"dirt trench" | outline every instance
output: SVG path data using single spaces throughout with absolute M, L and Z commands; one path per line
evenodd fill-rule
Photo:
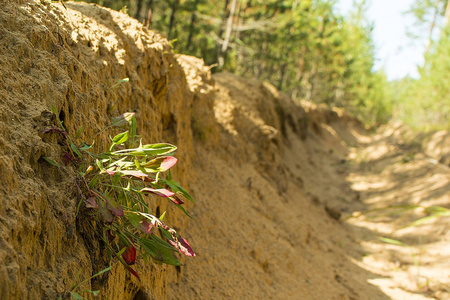
M 449 299 L 448 218 L 433 219 L 419 227 L 400 229 L 426 213 L 420 207 L 402 215 L 379 209 L 395 205 L 449 206 L 449 173 L 445 158 L 450 151 L 445 142 L 423 139 L 425 145 L 405 139 L 401 128 L 385 127 L 374 133 L 367 132 L 359 122 L 340 110 L 294 101 L 268 84 L 227 73 L 213 75 L 200 59 L 174 54 L 167 40 L 124 14 L 84 3 L 49 4 L 45 1 L 0 1 L 0 194 L 0 294 L 2 299 L 55 299 L 70 288 L 78 271 L 84 279 L 105 267 L 101 243 L 95 239 L 89 222 L 74 217 L 78 200 L 73 168 L 62 163 L 63 151 L 56 138 L 42 135 L 45 128 L 54 125 L 56 116 L 49 110 L 52 104 L 72 135 L 82 123 L 86 137 L 104 127 L 112 116 L 128 111 L 136 111 L 139 132 L 147 142 L 169 142 L 177 145 L 179 162 L 173 174 L 196 198 L 196 205 L 186 207 L 195 218 L 190 220 L 163 201 L 151 199 L 151 206 L 167 212 L 168 221 L 190 241 L 198 257 L 182 260 L 183 266 L 176 268 L 138 261 L 136 267 L 142 281 L 133 277 L 116 261 L 112 261 L 113 270 L 99 279 L 88 282 L 86 288 L 99 289 L 103 299 L 305 299 Z M 61 163 L 62 169 L 51 168 L 43 159 L 46 155 Z M 126 76 L 131 81 L 112 91 L 113 84 Z M 403 242 L 403 246 L 381 241 L 379 236 Z M 98 151 L 106 146 L 107 134 L 97 143 Z

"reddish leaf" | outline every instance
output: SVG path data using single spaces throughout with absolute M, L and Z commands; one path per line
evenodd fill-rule
M 182 238 L 179 241 L 183 248 L 183 250 L 180 249 L 184 255 L 189 256 L 195 257 L 196 255 L 189 243 L 188 243 L 186 239 Z
M 141 171 L 122 170 L 119 172 L 125 175 L 129 175 L 134 177 L 141 178 L 141 179 L 144 178 L 148 177 L 148 174 L 146 174 Z
M 109 244 L 110 243 L 115 239 L 115 235 L 112 234 L 110 230 L 107 230 L 106 233 L 108 240 Z
M 127 214 L 127 218 L 131 224 L 131 225 L 140 230 L 144 233 L 147 234 L 153 234 L 152 228 L 154 227 L 154 224 L 147 222 L 149 221 L 145 218 L 144 217 L 133 214 Z
M 172 156 L 167 156 L 163 157 L 160 157 L 152 160 L 144 165 L 145 167 L 159 171 L 164 172 L 168 170 L 174 166 L 177 162 L 176 158 Z
M 76 162 L 80 162 L 81 161 L 73 157 L 68 153 L 64 153 L 64 156 L 63 157 L 65 165 L 69 165 L 67 164 L 72 161 Z
M 155 218 L 153 218 L 153 220 L 151 222 L 152 225 L 156 227 L 161 227 L 165 229 L 168 229 L 168 227 L 162 223 L 159 219 Z
M 173 246 L 177 248 L 181 253 L 187 256 L 196 256 L 189 243 L 177 233 L 172 232 L 172 234 L 173 240 L 169 240 L 169 243 Z
M 134 271 L 131 267 L 127 266 L 125 266 L 126 269 L 137 278 L 140 280 L 140 278 L 136 271 Z
M 106 222 L 111 223 L 113 222 L 114 217 L 110 211 L 108 210 L 103 202 L 104 201 L 99 201 L 98 206 L 99 211 Z
M 171 196 L 173 197 L 168 198 L 174 202 L 174 203 L 179 205 L 184 204 L 184 201 L 183 201 L 179 198 L 176 196 Z
M 123 209 L 121 205 L 115 201 L 111 199 L 107 199 L 107 203 L 106 206 L 114 215 L 119 216 L 123 216 L 124 214 L 124 213 Z
M 112 176 L 116 173 L 115 171 L 105 170 L 105 172 Z
M 124 251 L 126 252 L 122 253 L 122 257 L 128 265 L 132 265 L 135 264 L 136 258 L 136 248 L 132 246 L 130 246 Z
M 51 127 L 53 128 L 46 128 L 43 133 L 45 134 L 48 133 L 59 133 L 65 136 L 67 135 L 67 131 L 66 133 L 64 130 L 57 128 Z
M 161 164 L 161 171 L 163 171 L 163 172 L 170 169 L 171 168 L 177 163 L 177 159 L 176 158 L 171 156 L 166 156 L 168 157 L 165 157 L 163 162 Z
M 97 204 L 97 203 L 94 197 L 88 197 L 90 198 L 86 199 L 86 205 L 84 205 L 88 208 L 91 208 L 96 209 L 98 207 Z
M 172 192 L 166 189 L 156 189 L 148 188 L 144 188 L 140 190 L 140 192 L 145 193 L 150 193 L 155 194 L 162 197 L 172 197 L 175 193 Z
M 140 223 L 139 230 L 141 230 L 143 233 L 151 235 L 152 233 L 153 235 L 153 230 L 152 230 L 154 226 L 153 225 L 153 224 L 148 222 L 148 220 L 145 220 Z

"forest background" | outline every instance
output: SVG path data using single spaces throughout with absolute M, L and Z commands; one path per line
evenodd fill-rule
M 412 38 L 417 38 L 424 28 L 428 35 L 428 45 L 425 51 L 423 66 L 419 67 L 420 78 L 414 79 L 409 77 L 389 82 L 383 70 L 374 71 L 375 49 L 372 34 L 374 24 L 367 19 L 368 1 L 354 1 L 353 12 L 344 17 L 340 15 L 333 0 L 223 0 L 219 1 L 197 0 L 87 0 L 98 4 L 125 12 L 142 22 L 149 28 L 158 31 L 170 40 L 176 52 L 203 58 L 206 64 L 211 66 L 213 72 L 227 71 L 269 82 L 292 97 L 296 101 L 305 100 L 344 108 L 369 126 L 374 126 L 393 120 L 400 120 L 416 130 L 426 131 L 440 129 L 450 129 L 450 15 L 449 0 L 414 0 L 412 7 L 405 7 L 405 13 L 415 16 L 416 26 L 407 30 Z

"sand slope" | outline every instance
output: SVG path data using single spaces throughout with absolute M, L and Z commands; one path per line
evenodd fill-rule
M 74 134 L 80 125 L 84 125 L 83 139 L 103 128 L 111 117 L 127 111 L 136 111 L 139 132 L 147 142 L 172 142 L 180 148 L 174 175 L 196 198 L 196 205 L 186 204 L 194 219 L 189 219 L 163 201 L 153 198 L 148 202 L 152 208 L 167 212 L 167 221 L 188 239 L 198 256 L 183 260 L 184 266 L 177 268 L 137 262 L 136 268 L 143 280 L 137 281 L 115 260 L 112 271 L 88 283 L 86 287 L 100 290 L 103 299 L 258 299 L 449 299 L 449 253 L 448 218 L 434 219 L 420 227 L 398 230 L 426 213 L 416 208 L 412 214 L 393 215 L 377 209 L 399 204 L 449 206 L 448 134 L 422 137 L 419 142 L 405 139 L 403 127 L 382 127 L 376 134 L 367 132 L 360 123 L 339 110 L 294 102 L 271 85 L 225 73 L 213 75 L 200 59 L 174 54 L 166 40 L 125 15 L 97 6 L 80 3 L 66 3 L 67 9 L 58 4 L 16 1 L 0 3 L 0 242 L 0 299 L 55 299 L 71 286 L 77 273 L 86 278 L 107 266 L 104 247 L 95 234 L 102 227 L 83 214 L 74 217 L 78 198 L 73 167 L 62 162 L 64 151 L 56 136 L 45 136 L 42 131 L 56 123 L 50 107 L 55 106 L 69 133 Z M 410 246 L 397 246 L 380 241 L 379 235 L 399 240 Z M 116 90 L 117 99 L 110 86 L 126 76 L 131 80 Z M 61 163 L 61 169 L 52 168 L 42 159 L 45 155 Z M 108 137 L 106 133 L 97 141 L 96 150 L 104 150 Z

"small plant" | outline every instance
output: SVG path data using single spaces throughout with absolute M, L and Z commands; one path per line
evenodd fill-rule
M 70 291 L 64 294 L 58 298 L 58 300 L 62 300 L 62 299 L 70 296 L 71 299 L 78 300 L 86 300 L 88 299 L 82 296 L 84 294 L 90 294 L 94 296 L 98 296 L 100 292 L 101 291 L 93 291 L 89 289 L 85 289 L 83 290 L 81 289 L 83 285 L 92 279 L 102 274 L 111 270 L 111 266 L 109 266 L 96 274 L 78 283 L 74 283 L 71 287 Z M 81 272 L 78 272 L 76 281 L 78 280 L 79 274 Z
M 108 108 L 107 111 L 110 112 L 114 109 L 117 104 L 119 100 L 119 98 L 116 92 L 116 91 L 120 86 L 123 83 L 129 82 L 129 78 L 124 78 L 120 80 L 113 85 L 106 88 L 109 92 L 111 92 L 114 98 L 114 102 L 108 104 Z M 122 9 L 127 9 L 125 5 Z M 120 11 L 126 14 L 126 13 L 127 12 Z
M 362 215 L 375 215 L 372 217 L 388 216 L 392 216 L 404 214 L 414 210 L 419 209 L 428 216 L 418 219 L 404 227 L 397 230 L 400 230 L 409 227 L 417 226 L 421 225 L 426 222 L 433 219 L 443 217 L 450 217 L 450 209 L 445 208 L 440 206 L 432 206 L 410 205 L 394 205 L 368 210 L 361 212 L 354 213 L 355 217 Z
M 136 121 L 134 113 L 126 113 L 112 119 L 111 124 L 101 132 L 113 127 L 122 127 L 129 126 L 129 129 L 112 137 L 110 146 L 105 152 L 98 154 L 90 152 L 93 146 L 86 143 L 76 144 L 67 133 L 61 121 L 57 118 L 60 128 L 49 128 L 44 133 L 59 133 L 64 139 L 68 147 L 68 152 L 64 154 L 64 161 L 66 165 L 70 163 L 79 167 L 77 185 L 82 199 L 77 208 L 77 215 L 82 205 L 89 209 L 96 210 L 103 221 L 103 234 L 101 238 L 106 246 L 109 257 L 116 257 L 128 271 L 139 279 L 139 275 L 130 267 L 135 263 L 138 251 L 146 263 L 151 260 L 159 264 L 182 265 L 173 253 L 179 252 L 187 256 L 192 256 L 196 255 L 187 241 L 180 236 L 176 231 L 163 223 L 165 212 L 158 216 L 150 209 L 144 197 L 150 194 L 156 195 L 167 199 L 190 217 L 182 205 L 185 199 L 194 202 L 190 194 L 176 182 L 172 178 L 170 169 L 177 163 L 177 159 L 173 156 L 177 147 L 168 143 L 150 144 L 143 144 L 136 134 Z M 59 166 L 49 158 L 43 158 L 52 165 Z M 82 127 L 77 132 L 77 138 L 81 133 Z M 53 106 L 52 111 L 58 116 Z
M 362 214 L 366 215 L 376 213 L 376 217 L 401 215 L 415 210 L 419 210 L 426 214 L 426 216 L 418 219 L 411 223 L 396 230 L 400 230 L 421 225 L 433 219 L 444 217 L 450 217 L 450 210 L 444 207 L 438 206 L 403 205 L 392 205 L 394 206 L 389 206 L 365 211 L 354 215 L 356 217 Z M 410 252 L 417 271 L 417 285 L 418 289 L 429 288 L 430 280 L 420 274 L 421 264 L 421 251 L 416 253 L 411 245 L 408 244 L 399 240 L 385 237 L 379 237 L 379 240 L 387 244 L 408 248 Z M 419 244 L 421 244 L 421 237 L 419 237 Z M 421 278 L 426 280 L 424 281 L 420 281 Z

